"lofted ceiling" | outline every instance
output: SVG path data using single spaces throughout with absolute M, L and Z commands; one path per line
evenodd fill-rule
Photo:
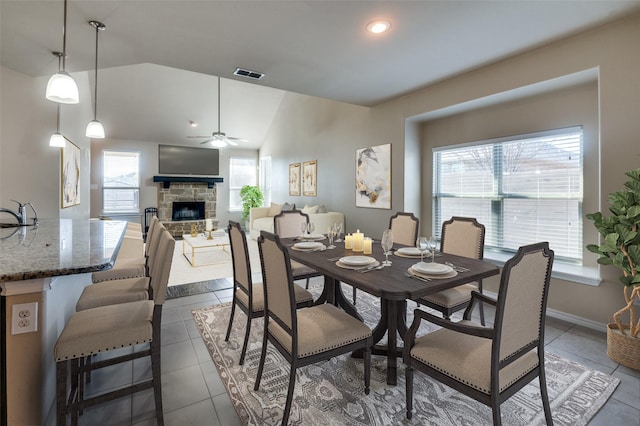
M 607 22 L 640 9 L 640 0 L 627 1 L 613 0 L 392 1 L 310 0 L 279 1 L 109 0 L 70 0 L 67 30 L 67 70 L 71 72 L 94 71 L 95 30 L 87 21 L 101 20 L 108 28 L 100 34 L 98 117 L 105 125 L 109 138 L 199 145 L 198 140 L 186 139 L 186 135 L 207 135 L 217 130 L 217 75 L 222 77 L 220 130 L 232 136 L 251 140 L 246 146 L 257 149 L 286 91 L 370 107 L 428 85 Z M 50 52 L 62 49 L 63 0 L 0 0 L 0 59 L 3 66 L 31 76 L 47 76 L 57 71 L 57 60 Z M 391 30 L 376 36 L 365 31 L 366 24 L 375 18 L 391 21 Z M 232 75 L 237 66 L 265 73 L 263 80 L 253 81 Z M 187 126 L 190 120 L 200 123 L 196 130 Z

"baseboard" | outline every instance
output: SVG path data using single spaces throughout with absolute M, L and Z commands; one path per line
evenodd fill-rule
M 607 324 L 600 323 L 598 322 L 581 317 L 563 312 L 558 310 L 552 309 L 547 308 L 547 316 L 552 318 L 557 319 L 597 331 L 606 333 L 607 329 Z M 496 293 L 489 292 L 484 290 L 483 293 L 490 297 L 494 298 L 498 297 Z

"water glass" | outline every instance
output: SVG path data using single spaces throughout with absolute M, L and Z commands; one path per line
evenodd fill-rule
M 435 237 L 433 236 L 431 236 L 427 242 L 428 247 L 431 252 L 432 260 L 433 263 L 435 260 L 435 252 L 437 244 L 437 241 Z
M 336 233 L 336 232 L 333 226 L 330 226 L 327 231 L 327 235 L 329 242 L 329 247 L 328 245 L 327 249 L 333 249 L 337 247 L 333 244 Z
M 426 250 L 428 247 L 428 239 L 425 237 L 419 237 L 416 241 L 416 248 L 420 251 L 421 257 L 421 262 L 423 262 L 425 249 Z
M 385 260 L 382 264 L 385 266 L 389 266 L 393 263 L 388 260 L 388 256 L 393 246 L 393 235 L 392 230 L 388 229 L 384 231 L 381 241 L 381 245 L 385 255 Z
M 343 224 L 341 223 L 335 223 L 334 226 L 336 237 L 335 242 L 342 242 L 341 235 L 343 231 Z
M 301 223 L 301 227 L 302 235 L 303 237 L 307 232 L 307 223 L 306 221 L 302 221 Z

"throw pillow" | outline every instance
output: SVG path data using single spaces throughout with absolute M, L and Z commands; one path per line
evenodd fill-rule
M 326 205 L 322 205 L 318 206 L 317 214 L 318 213 L 326 213 L 328 212 L 325 206 Z
M 272 202 L 269 209 L 268 216 L 274 216 L 280 213 L 282 209 L 282 205 L 278 204 Z
M 281 212 L 282 211 L 291 211 L 295 209 L 295 204 L 290 204 L 287 202 L 285 202 L 282 206 Z
M 313 206 L 305 205 L 303 209 L 302 210 L 303 213 L 308 214 L 316 214 L 318 211 L 318 206 Z

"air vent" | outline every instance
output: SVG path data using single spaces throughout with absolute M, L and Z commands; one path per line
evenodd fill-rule
M 261 79 L 266 75 L 263 73 L 258 72 L 240 68 L 236 68 L 235 72 L 234 70 L 234 75 L 240 76 L 252 79 L 260 80 Z

